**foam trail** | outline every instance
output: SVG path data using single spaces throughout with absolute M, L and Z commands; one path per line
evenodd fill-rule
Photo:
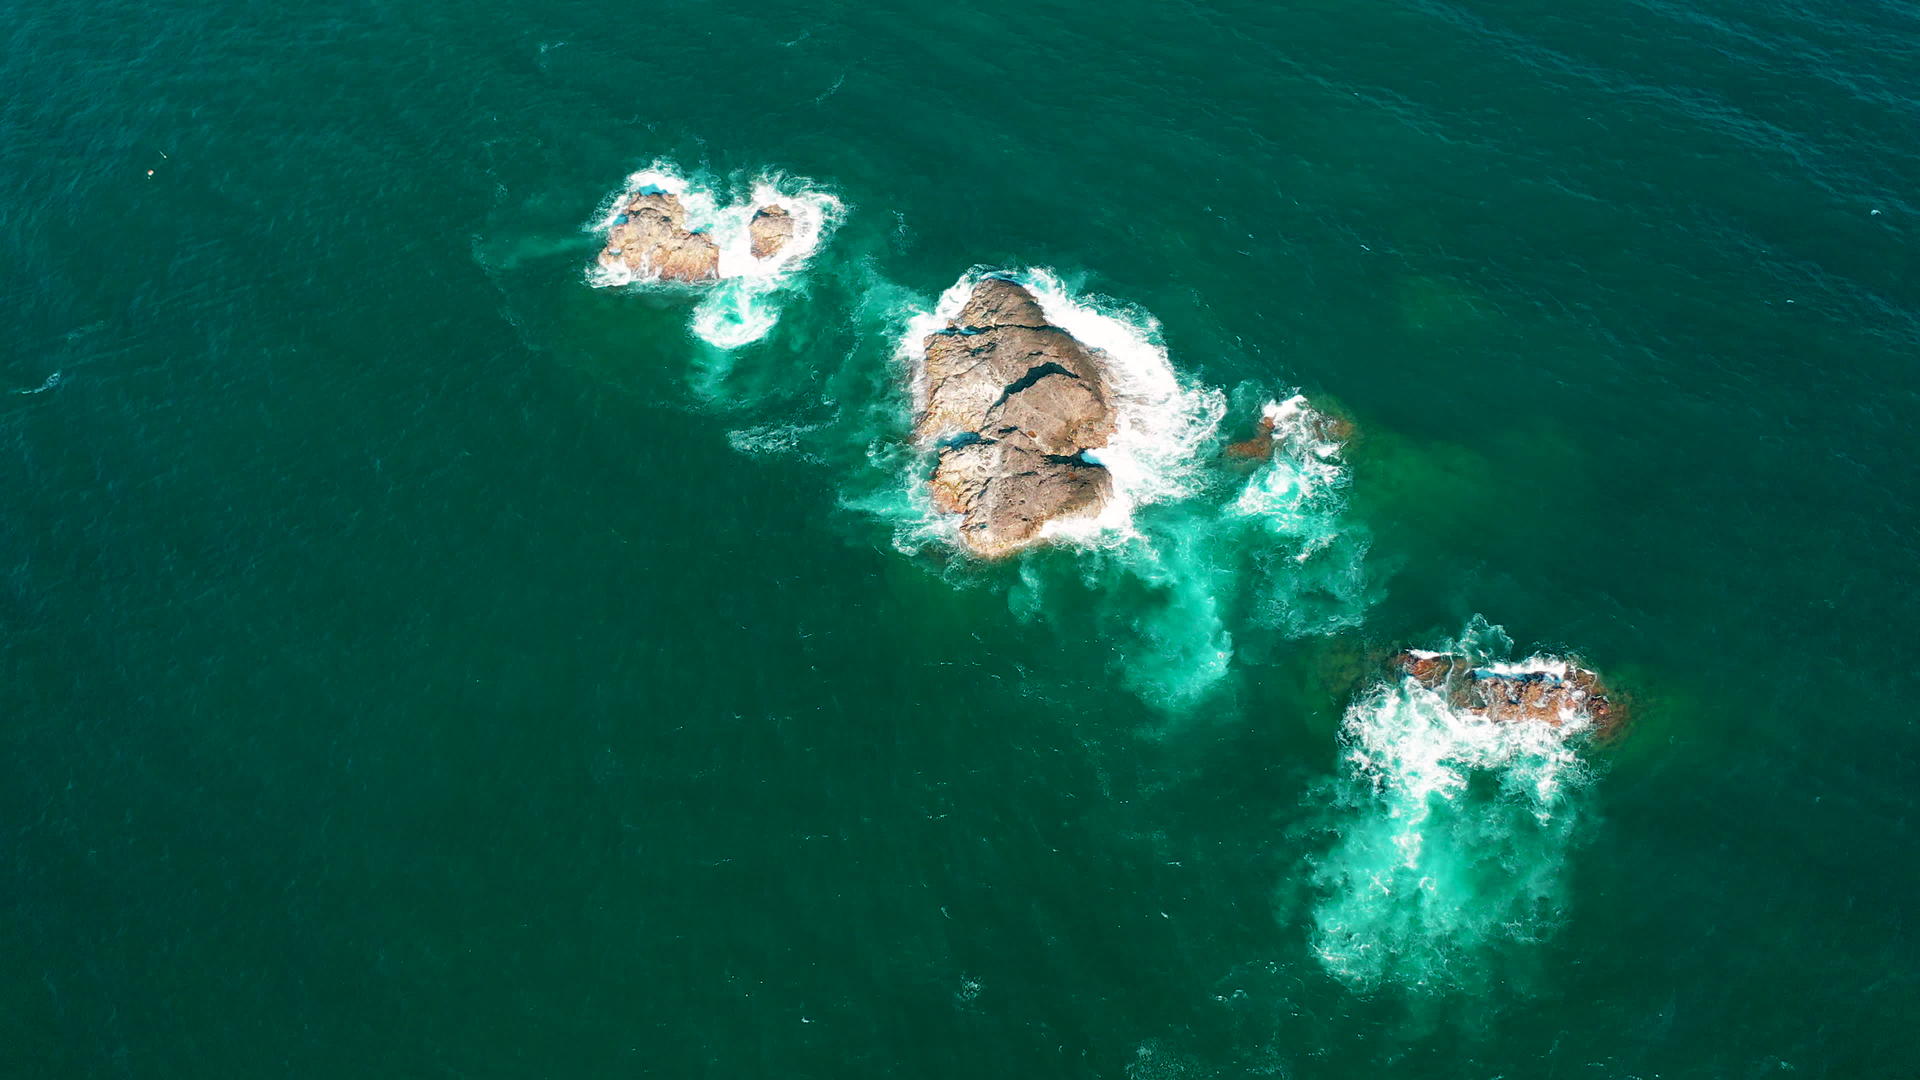
M 1234 652 L 1234 639 L 1228 623 L 1236 585 L 1231 568 L 1222 566 L 1214 534 L 1191 524 L 1168 527 L 1158 521 L 1149 527 L 1147 536 L 1121 553 L 1121 567 L 1138 581 L 1143 595 L 1135 597 L 1133 588 L 1105 593 L 1109 623 L 1124 628 L 1125 647 L 1119 665 L 1123 684 L 1149 704 L 1176 711 L 1202 699 L 1227 675 Z
M 1123 643 L 1118 668 L 1123 684 L 1153 706 L 1178 713 L 1206 699 L 1228 678 L 1237 640 L 1254 632 L 1276 630 L 1289 639 L 1335 632 L 1358 624 L 1370 599 L 1365 584 L 1366 533 L 1346 518 L 1346 493 L 1351 481 L 1334 422 L 1294 395 L 1266 402 L 1262 415 L 1275 420 L 1270 453 L 1242 483 L 1233 484 L 1234 467 L 1217 453 L 1214 439 L 1181 480 L 1193 494 L 1144 509 L 1124 544 L 1081 556 L 1086 588 L 1097 593 L 1103 620 Z M 1247 398 L 1251 388 L 1242 387 L 1234 398 Z
M 1293 638 L 1357 628 L 1371 600 L 1363 565 L 1371 543 L 1367 531 L 1347 516 L 1347 501 L 1353 478 L 1344 457 L 1343 424 L 1311 406 L 1304 395 L 1296 393 L 1284 399 L 1266 401 L 1261 408 L 1263 422 L 1271 426 L 1272 454 L 1249 478 L 1225 513 L 1228 527 L 1239 526 L 1254 533 L 1243 541 L 1255 554 L 1249 591 L 1258 598 L 1257 620 Z
M 63 379 L 63 372 L 55 369 L 38 387 L 17 389 L 13 392 L 18 395 L 30 395 L 43 393 L 60 385 Z
M 768 456 L 795 455 L 807 460 L 818 460 L 817 455 L 801 448 L 818 435 L 824 425 L 795 423 L 777 424 L 768 423 L 727 431 L 728 444 L 738 452 L 752 456 Z
M 1581 796 L 1592 775 L 1578 756 L 1578 737 L 1587 726 L 1578 716 L 1559 728 L 1543 721 L 1497 722 L 1452 707 L 1444 695 L 1406 678 L 1373 688 L 1348 708 L 1342 728 L 1342 774 L 1313 797 L 1316 807 L 1326 807 L 1333 844 L 1309 875 L 1318 897 L 1312 911 L 1312 949 L 1328 972 L 1361 989 L 1393 986 L 1414 991 L 1472 989 L 1484 983 L 1502 949 L 1542 939 L 1556 927 L 1562 909 L 1566 862 L 1583 829 Z M 1511 647 L 1504 633 L 1477 616 L 1460 638 L 1446 647 L 1481 664 L 1495 664 Z M 1516 669 L 1544 670 L 1555 661 L 1537 656 L 1517 663 Z
M 719 250 L 719 281 L 690 285 L 662 282 L 655 278 L 639 278 L 625 266 L 595 266 L 587 272 L 589 283 L 597 287 L 631 286 L 702 293 L 690 320 L 694 335 L 717 349 L 732 350 L 764 338 L 779 321 L 781 294 L 798 286 L 800 274 L 845 215 L 842 200 L 805 180 L 768 172 L 755 177 L 745 185 L 745 198 L 728 198 L 727 192 L 741 190 L 741 184 L 722 184 L 710 178 L 687 176 L 671 163 L 659 161 L 629 176 L 624 186 L 605 201 L 588 230 L 603 235 L 616 223 L 627 198 L 650 190 L 676 195 L 685 211 L 688 229 L 709 235 Z M 794 223 L 793 235 L 777 252 L 763 259 L 752 255 L 749 225 L 756 210 L 770 206 L 785 208 Z

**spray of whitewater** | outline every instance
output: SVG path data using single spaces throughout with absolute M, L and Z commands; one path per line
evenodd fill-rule
M 1579 753 L 1591 723 L 1581 714 L 1549 719 L 1495 720 L 1462 706 L 1445 691 L 1410 676 L 1376 686 L 1351 704 L 1342 723 L 1342 773 L 1313 797 L 1332 844 L 1308 873 L 1314 894 L 1311 948 L 1329 973 L 1361 989 L 1395 986 L 1416 991 L 1470 989 L 1486 981 L 1503 951 L 1545 938 L 1559 922 L 1568 857 L 1583 831 L 1583 796 L 1591 776 Z M 1508 663 L 1511 643 L 1503 632 L 1477 616 L 1459 638 L 1442 649 L 1482 672 L 1551 678 L 1562 662 L 1540 656 Z
M 653 192 L 673 195 L 685 210 L 688 230 L 707 235 L 718 249 L 718 279 L 689 285 L 663 281 L 656 275 L 638 274 L 624 265 L 597 265 L 588 271 L 588 282 L 597 287 L 624 287 L 699 293 L 690 326 L 699 339 L 720 350 L 731 350 L 761 340 L 779 320 L 782 294 L 796 287 L 805 268 L 845 214 L 842 200 L 804 179 L 766 172 L 744 180 L 725 181 L 699 174 L 690 175 L 662 160 L 629 176 L 625 184 L 606 199 L 587 228 L 604 238 L 621 219 L 622 209 L 635 195 Z M 763 258 L 754 256 L 749 226 L 756 211 L 774 206 L 791 215 L 793 234 L 778 250 Z
M 1281 400 L 1268 399 L 1260 406 L 1261 426 L 1272 446 L 1269 452 L 1221 515 L 1220 529 L 1233 536 L 1232 546 L 1251 560 L 1246 588 L 1256 605 L 1255 620 L 1292 638 L 1334 633 L 1359 626 L 1370 600 L 1364 562 L 1370 545 L 1370 535 L 1347 515 L 1353 474 L 1344 454 L 1351 425 L 1311 405 L 1305 395 L 1296 393 Z M 1235 396 L 1247 397 L 1247 387 Z

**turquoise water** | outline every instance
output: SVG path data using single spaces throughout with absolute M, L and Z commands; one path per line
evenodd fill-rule
M 1920 1053 L 1912 576 L 1920 535 L 1915 464 L 1920 8 L 1893 0 L 1588 4 L 825 6 L 106 3 L 10 9 L 0 70 L 0 441 L 8 502 L 0 521 L 0 837 L 0 1073 L 23 1076 L 1614 1077 L 1905 1077 Z M 976 265 L 1025 272 L 1169 379 L 1155 489 L 1130 518 L 1135 538 L 979 567 L 951 556 L 909 485 L 901 337 Z M 736 195 L 761 179 L 836 198 L 844 211 L 804 268 L 734 304 L 593 283 L 594 224 L 628 175 L 658 163 Z M 1484 745 L 1381 675 L 1392 650 L 1454 643 L 1512 656 L 1575 650 L 1632 698 L 1633 727 L 1615 743 Z M 1217 454 L 1298 390 L 1353 430 L 1324 454 L 1303 436 L 1255 463 Z

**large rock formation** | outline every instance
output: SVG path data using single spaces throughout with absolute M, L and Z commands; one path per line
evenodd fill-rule
M 608 245 L 599 257 L 600 264 L 610 270 L 623 270 L 640 279 L 691 283 L 716 280 L 719 276 L 719 248 L 708 235 L 686 229 L 686 212 L 676 195 L 650 188 L 632 196 L 621 209 L 608 233 Z
M 1398 666 L 1421 685 L 1441 693 L 1454 708 L 1505 723 L 1540 721 L 1556 727 L 1583 720 L 1603 734 L 1613 731 L 1623 719 L 1623 710 L 1616 706 L 1595 672 L 1566 661 L 1549 661 L 1528 665 L 1478 666 L 1456 654 L 1410 650 L 1395 657 Z
M 793 237 L 795 224 L 790 212 L 777 205 L 769 205 L 757 209 L 749 223 L 751 253 L 755 259 L 765 259 L 777 254 Z
M 1115 429 L 1115 413 L 1101 355 L 1046 320 L 1032 294 L 1012 280 L 984 278 L 949 327 L 926 337 L 922 370 L 915 373 L 923 393 L 914 433 L 921 446 L 938 447 L 938 463 L 932 479 L 932 498 L 940 510 L 961 515 L 960 537 L 973 553 L 989 558 L 1004 556 L 1036 541 L 1048 521 L 1097 516 L 1112 494 L 1113 480 L 1106 468 L 1086 458 L 1085 451 L 1105 446 Z

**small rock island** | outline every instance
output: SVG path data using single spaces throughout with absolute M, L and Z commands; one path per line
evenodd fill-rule
M 1452 707 L 1500 723 L 1542 722 L 1556 728 L 1576 723 L 1590 724 L 1597 733 L 1606 734 L 1618 729 L 1625 712 L 1614 703 L 1595 672 L 1566 660 L 1542 660 L 1526 665 L 1477 666 L 1457 654 L 1409 650 L 1395 656 L 1395 665 L 1421 685 L 1442 694 Z
M 938 462 L 931 480 L 932 501 L 941 511 L 960 515 L 960 539 L 971 553 L 989 559 L 1003 557 L 1038 542 L 1049 522 L 1097 517 L 1113 495 L 1113 476 L 1088 453 L 1107 445 L 1116 428 L 1116 414 L 1103 356 L 1047 320 L 1033 294 L 1012 279 L 988 276 L 978 283 L 963 308 L 947 327 L 928 335 L 914 377 L 919 399 L 913 434 L 920 446 L 937 450 Z
M 657 187 L 645 187 L 628 197 L 619 207 L 608 230 L 607 245 L 597 259 L 603 268 L 641 280 L 692 284 L 721 280 L 721 249 L 705 229 L 688 229 L 686 209 L 677 195 Z M 775 204 L 758 208 L 749 222 L 751 253 L 758 260 L 777 255 L 795 233 L 792 214 Z

